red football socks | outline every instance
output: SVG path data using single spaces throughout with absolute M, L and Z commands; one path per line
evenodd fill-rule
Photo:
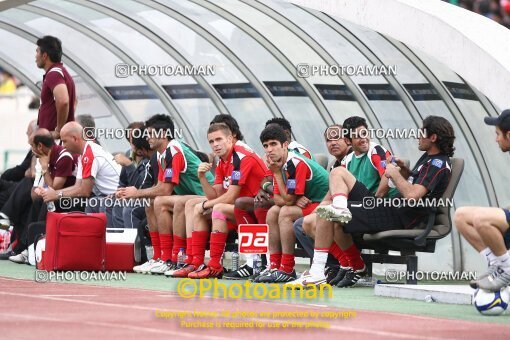
M 365 265 L 360 252 L 357 248 L 355 244 L 353 244 L 353 245 L 346 249 L 344 252 L 348 259 L 349 265 L 349 266 L 353 268 L 353 270 L 358 270 L 363 269 Z
M 349 267 L 349 262 L 347 257 L 344 251 L 342 251 L 340 247 L 335 243 L 337 242 L 333 242 L 329 250 L 329 253 L 337 259 L 342 267 L 346 268 Z
M 193 262 L 193 266 L 197 267 L 204 263 L 205 253 L 206 246 L 208 241 L 210 232 L 208 231 L 193 231 L 192 234 Z
M 186 249 L 186 239 L 176 235 L 173 235 L 174 243 L 173 242 L 172 255 L 172 262 L 177 263 L 178 258 L 178 254 L 181 248 Z
M 188 264 L 192 264 L 193 262 L 193 249 L 192 244 L 193 240 L 192 237 L 188 237 L 187 239 L 186 237 L 186 258 L 185 263 Z
M 159 233 L 159 237 L 161 253 L 161 260 L 165 262 L 171 259 L 173 243 L 173 239 L 172 234 L 163 234 Z
M 212 232 L 210 236 L 210 260 L 208 266 L 214 269 L 218 270 L 222 269 L 221 260 L 224 250 L 228 234 L 220 232 Z
M 295 259 L 294 254 L 282 254 L 281 263 L 279 270 L 284 271 L 284 272 L 290 274 L 294 269 L 295 263 Z
M 281 264 L 282 256 L 282 254 L 280 253 L 270 253 L 270 269 L 279 269 Z

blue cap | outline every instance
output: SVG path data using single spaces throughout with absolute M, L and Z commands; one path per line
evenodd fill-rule
M 500 129 L 508 131 L 510 130 L 510 109 L 506 109 L 497 117 L 486 117 L 485 116 L 484 121 L 487 125 L 498 126 Z

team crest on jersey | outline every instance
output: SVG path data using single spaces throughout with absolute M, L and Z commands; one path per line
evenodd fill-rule
M 287 180 L 287 189 L 295 189 L 296 187 L 296 180 L 292 179 L 288 179 L 290 180 Z
M 438 159 L 434 159 L 433 161 L 432 159 L 432 165 L 437 166 L 435 167 L 441 168 L 443 166 L 444 162 L 442 160 Z
M 230 177 L 226 176 L 227 177 L 224 177 L 223 183 L 223 187 L 224 189 L 228 189 L 230 185 Z
M 233 171 L 232 174 L 231 179 L 232 177 L 232 181 L 239 181 L 241 178 L 241 172 L 239 171 Z
M 169 169 L 166 169 L 164 173 L 165 180 L 166 179 L 171 179 L 173 176 L 173 171 L 170 167 Z

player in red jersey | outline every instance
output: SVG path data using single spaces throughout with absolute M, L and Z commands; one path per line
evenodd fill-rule
M 197 279 L 215 277 L 220 277 L 223 272 L 221 261 L 229 229 L 237 228 L 234 213 L 234 202 L 239 197 L 254 197 L 258 192 L 260 182 L 267 172 L 267 167 L 259 156 L 247 147 L 234 143 L 234 138 L 230 129 L 226 124 L 220 123 L 210 125 L 208 132 L 208 140 L 214 153 L 219 159 L 216 169 L 216 177 L 212 186 L 205 179 L 204 174 L 212 168 L 210 163 L 202 163 L 198 171 L 202 186 L 208 199 L 194 206 L 193 257 L 193 266 L 197 269 L 189 273 L 188 277 Z M 207 267 L 204 262 L 205 249 L 210 234 L 210 260 Z M 209 219 L 212 219 L 212 233 L 210 228 Z

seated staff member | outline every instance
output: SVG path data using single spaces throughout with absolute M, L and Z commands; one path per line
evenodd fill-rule
M 57 191 L 50 187 L 41 194 L 45 202 L 54 201 L 63 197 L 90 197 L 94 196 L 99 198 L 99 204 L 89 205 L 85 207 L 85 213 L 105 212 L 107 219 L 107 227 L 113 227 L 112 216 L 112 207 L 105 207 L 101 198 L 114 194 L 116 190 L 121 170 L 121 166 L 115 162 L 113 156 L 99 145 L 90 141 L 86 141 L 83 137 L 83 127 L 79 124 L 75 122 L 70 122 L 65 124 L 60 132 L 61 141 L 66 149 L 73 154 L 79 154 L 76 182 L 73 186 Z

